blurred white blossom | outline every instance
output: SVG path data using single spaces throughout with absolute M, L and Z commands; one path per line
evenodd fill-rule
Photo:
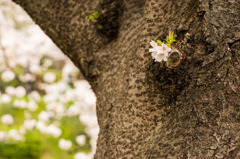
M 11 101 L 11 97 L 10 96 L 6 94 L 2 94 L 0 100 L 1 98 L 1 102 L 4 103 L 9 103 Z
M 11 116 L 13 115 L 7 114 L 3 115 L 1 118 L 1 122 L 4 124 L 8 125 L 12 125 L 14 121 L 13 117 Z
M 81 110 L 80 111 L 80 106 L 78 105 L 73 105 L 68 108 L 70 109 L 68 109 L 66 114 L 69 116 L 76 116 L 80 114 Z
M 36 123 L 36 127 L 41 133 L 46 134 L 48 133 L 48 130 L 46 125 L 43 121 L 39 121 Z
M 18 86 L 15 90 L 15 96 L 20 97 L 22 97 L 26 95 L 26 89 L 22 86 Z
M 42 66 L 47 68 L 51 66 L 53 62 L 52 60 L 48 59 L 46 59 L 43 64 L 44 65 Z
M 85 124 L 86 125 L 92 127 L 90 126 L 95 126 L 97 122 L 97 117 L 93 115 L 85 113 L 83 114 L 81 114 L 79 118 L 81 122 Z
M 42 99 L 41 98 L 38 92 L 36 91 L 32 91 L 32 92 L 28 94 L 30 95 L 28 95 L 30 99 L 34 100 L 34 101 L 38 102 Z
M 8 82 L 14 79 L 15 77 L 15 73 L 9 70 L 7 70 L 3 72 L 1 76 L 1 77 L 4 82 Z
M 91 138 L 90 142 L 92 150 L 90 154 L 92 155 L 92 159 L 96 151 L 97 145 L 97 135 L 95 138 Z
M 43 97 L 43 98 L 46 103 L 51 103 L 56 101 L 58 97 L 58 95 L 56 94 L 48 94 Z
M 50 118 L 50 114 L 49 113 L 45 111 L 40 111 L 42 112 L 38 115 L 38 119 L 44 122 L 48 122 Z
M 31 101 L 28 102 L 27 106 L 30 111 L 36 111 L 38 107 L 36 103 L 37 102 L 35 102 L 31 100 Z
M 23 82 L 28 82 L 31 81 L 29 82 L 35 81 L 36 77 L 37 76 L 32 75 L 34 74 L 27 73 L 23 75 L 18 76 L 20 77 L 18 78 Z
M 28 58 L 27 58 L 23 56 L 19 56 L 16 60 L 16 63 L 24 67 L 28 67 L 27 66 L 29 62 L 27 61 L 29 61 Z
M 78 69 L 71 63 L 73 62 L 67 61 L 64 66 L 62 70 L 62 75 L 63 81 L 68 82 L 66 83 L 70 83 L 72 81 L 72 77 L 74 74 L 74 73 L 78 72 Z
M 24 100 L 15 100 L 13 104 L 13 107 L 18 108 L 26 108 L 27 106 L 27 102 Z
M 72 144 L 73 143 L 69 140 L 66 140 L 62 138 L 59 140 L 59 147 L 63 150 L 67 150 L 71 148 Z
M 90 137 L 94 140 L 97 139 L 99 131 L 99 127 L 95 126 L 91 126 L 93 127 L 87 127 L 85 130 L 86 133 L 90 136 L 92 136 Z
M 92 156 L 86 154 L 82 152 L 77 152 L 79 153 L 75 154 L 74 159 L 92 159 Z
M 81 146 L 83 146 L 86 142 L 86 136 L 84 135 L 80 135 L 76 137 L 76 142 Z
M 26 120 L 24 121 L 24 125 L 23 125 L 25 129 L 30 130 L 32 130 L 35 126 L 37 122 L 35 122 L 37 121 L 33 119 L 31 120 Z
M 31 65 L 30 65 L 29 69 L 31 72 L 36 74 L 41 71 L 41 69 L 39 65 L 37 64 L 33 64 Z
M 53 136 L 53 137 L 57 138 L 62 134 L 62 130 L 54 125 L 52 124 L 47 127 L 48 134 Z
M 7 88 L 6 86 L 5 92 L 10 95 L 13 96 L 15 95 L 15 88 L 12 86 L 8 86 Z
M 0 132 L 0 142 L 4 141 L 6 139 L 7 135 L 5 132 L 1 131 Z
M 55 74 L 51 72 L 47 72 L 44 76 L 43 78 L 45 82 L 50 83 L 54 82 L 56 79 L 56 75 Z
M 57 119 L 60 119 L 64 114 L 65 109 L 64 108 L 62 104 L 60 103 L 55 102 L 51 103 L 46 106 L 47 110 L 48 113 L 50 117 L 53 117 Z
M 25 127 L 21 126 L 19 129 L 19 132 L 21 135 L 25 135 L 26 134 L 26 130 Z
M 58 85 L 54 83 L 50 84 L 47 84 L 43 83 L 42 86 L 44 90 L 45 90 L 47 94 L 54 94 L 55 92 L 55 94 L 60 92 L 59 89 Z
M 95 106 L 96 101 L 96 97 L 92 90 L 90 85 L 87 81 L 83 80 L 79 81 L 78 81 L 74 83 L 76 88 L 76 90 L 75 90 L 77 98 L 79 98 L 83 100 L 84 104 L 89 105 Z
M 23 141 L 26 139 L 19 133 L 20 132 L 15 129 L 11 129 L 10 131 L 9 129 L 8 136 L 8 137 L 17 141 Z

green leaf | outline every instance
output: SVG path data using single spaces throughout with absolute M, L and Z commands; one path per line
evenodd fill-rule
M 171 44 L 175 42 L 176 42 L 176 41 L 173 36 L 173 32 L 171 31 L 169 31 L 169 36 L 166 37 L 167 46 L 170 47 L 171 47 Z
M 169 47 L 171 47 L 171 45 L 167 43 L 166 45 Z
M 94 21 L 94 20 L 99 18 L 100 15 L 98 11 L 95 11 L 93 14 L 92 12 L 89 18 L 90 20 Z
M 159 45 L 163 44 L 165 43 L 159 40 L 158 40 L 155 42 Z

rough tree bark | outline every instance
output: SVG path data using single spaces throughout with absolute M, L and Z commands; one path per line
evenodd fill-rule
M 97 96 L 97 113 L 100 130 L 95 159 L 137 158 L 150 159 L 164 159 L 168 158 L 201 159 L 221 158 L 234 159 L 240 158 L 240 50 L 240 20 L 239 16 L 240 6 L 239 0 L 125 0 L 60 0 L 56 1 L 52 0 L 13 0 L 24 8 L 35 21 L 79 68 L 90 83 Z M 183 59 L 177 67 L 170 69 L 164 64 L 154 62 L 148 50 L 150 40 L 163 39 L 167 35 L 169 30 L 174 31 L 177 41 L 175 47 L 183 53 Z M 102 15 L 96 22 L 89 21 L 89 15 L 96 10 Z

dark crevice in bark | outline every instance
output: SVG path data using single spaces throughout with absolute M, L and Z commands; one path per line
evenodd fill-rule
M 213 10 L 213 3 L 212 5 L 213 1 L 214 0 L 209 0 L 208 5 L 209 5 L 209 9 L 212 10 Z
M 233 159 L 237 158 L 240 151 L 240 146 L 237 146 L 232 148 L 227 151 L 227 156 L 226 154 L 224 158 L 229 159 Z
M 111 41 L 117 38 L 120 25 L 119 21 L 119 17 L 120 17 L 123 11 L 123 5 L 122 7 L 123 1 L 124 0 L 115 0 L 117 1 L 111 0 L 102 0 L 99 5 L 99 11 L 100 15 L 95 26 L 96 26 L 97 31 L 101 36 L 106 37 Z
M 185 62 L 180 66 L 174 69 L 170 69 L 165 66 L 163 65 L 165 64 L 161 64 L 153 62 L 152 66 L 150 66 L 147 70 L 153 74 L 154 81 L 156 81 L 155 86 L 161 93 L 165 95 L 165 96 L 168 100 L 168 105 L 175 105 L 175 101 L 177 100 L 177 96 L 182 92 L 182 90 L 189 85 L 188 79 L 190 78 L 186 76 L 184 67 L 183 66 L 187 64 Z M 166 112 L 168 112 L 167 109 Z

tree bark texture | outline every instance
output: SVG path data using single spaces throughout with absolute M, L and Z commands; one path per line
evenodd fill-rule
M 97 113 L 100 131 L 95 158 L 100 159 L 189 159 L 235 159 L 240 158 L 240 51 L 240 0 L 119 0 L 43 0 L 39 1 L 27 0 L 14 0 L 24 8 L 34 20 L 78 67 L 92 86 L 97 96 Z M 165 63 L 158 63 L 154 62 L 149 51 L 149 40 L 164 40 L 169 30 L 174 31 L 177 42 L 175 46 L 183 55 L 183 59 L 179 65 L 171 69 L 167 67 Z M 87 18 L 96 10 L 100 12 L 100 16 L 94 23 Z

